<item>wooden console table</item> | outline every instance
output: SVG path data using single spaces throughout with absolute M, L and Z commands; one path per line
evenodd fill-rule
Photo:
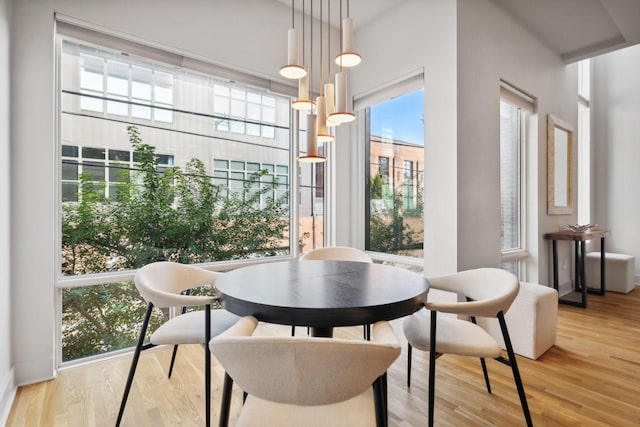
M 552 241 L 554 286 L 555 290 L 559 290 L 559 276 L 558 267 L 557 240 L 573 241 L 575 245 L 574 252 L 574 291 L 564 298 L 559 298 L 559 302 L 562 303 L 586 308 L 587 304 L 587 293 L 596 293 L 602 295 L 605 293 L 605 237 L 609 234 L 608 230 L 593 229 L 583 232 L 576 232 L 569 230 L 562 230 L 545 234 L 544 238 Z M 600 289 L 591 289 L 587 287 L 585 269 L 586 245 L 586 240 L 601 238 L 601 243 L 600 247 L 601 255 L 601 272 Z

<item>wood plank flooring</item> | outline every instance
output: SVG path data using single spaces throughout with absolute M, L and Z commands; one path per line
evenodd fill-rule
M 640 288 L 626 295 L 609 293 L 605 296 L 590 295 L 587 310 L 560 304 L 556 345 L 535 362 L 519 356 L 518 361 L 534 424 L 540 426 L 640 426 Z M 19 388 L 8 422 L 9 427 L 27 426 L 86 427 L 114 425 L 131 358 L 127 355 L 108 360 L 62 370 L 55 380 Z M 202 426 L 204 415 L 202 374 L 203 352 L 200 346 L 181 346 L 172 379 L 165 378 L 171 354 L 169 348 L 154 349 L 143 353 L 126 410 L 123 426 Z M 524 419 L 509 367 L 493 361 L 487 361 L 493 390 L 492 395 L 486 392 L 478 359 L 446 355 L 437 360 L 436 401 L 436 426 L 524 426 Z M 414 426 L 427 425 L 427 353 L 414 351 L 412 387 L 406 388 L 406 346 L 403 341 L 403 353 L 390 369 L 388 378 L 390 426 Z M 212 406 L 214 426 L 217 422 L 223 374 L 221 367 L 214 360 L 213 401 Z M 289 334 L 291 328 L 262 324 L 258 329 L 261 334 Z M 360 338 L 362 328 L 338 328 L 335 336 Z M 232 424 L 241 406 L 241 391 L 235 387 L 231 418 Z M 403 339 L 400 321 L 393 321 L 398 336 Z M 301 327 L 297 333 L 307 333 Z

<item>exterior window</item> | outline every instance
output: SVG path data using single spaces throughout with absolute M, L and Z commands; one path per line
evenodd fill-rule
M 525 274 L 523 260 L 527 258 L 525 234 L 526 166 L 525 160 L 527 127 L 528 118 L 533 111 L 533 102 L 518 95 L 517 90 L 506 86 L 501 88 L 500 111 L 500 219 L 502 268 L 507 269 L 523 280 Z
M 80 92 L 86 96 L 80 97 L 80 109 L 100 113 L 104 112 L 108 114 L 169 123 L 173 123 L 173 75 L 169 72 L 161 71 L 127 62 L 80 52 L 77 58 L 77 63 L 80 69 Z M 151 105 L 158 107 L 152 109 Z
M 392 95 L 389 100 L 367 107 L 363 113 L 369 118 L 366 133 L 366 144 L 369 154 L 366 168 L 368 187 L 366 213 L 365 249 L 375 252 L 422 258 L 424 221 L 423 216 L 423 172 L 422 168 L 424 156 L 424 129 L 422 120 L 424 112 L 424 91 L 420 89 L 400 96 Z
M 66 362 L 134 345 L 145 306 L 131 281 L 121 279 L 145 264 L 160 260 L 199 264 L 290 255 L 293 245 L 302 241 L 297 227 L 290 228 L 291 202 L 290 175 L 296 171 L 290 164 L 292 142 L 290 98 L 264 89 L 249 86 L 115 50 L 85 45 L 60 36 L 59 79 L 60 83 L 59 194 L 58 200 L 61 216 L 60 277 L 57 281 L 61 300 L 61 362 Z M 300 234 L 310 233 L 314 225 L 322 230 L 322 201 L 317 198 L 319 183 L 308 178 L 299 193 L 300 200 L 315 201 L 315 210 L 308 205 L 294 211 L 300 214 Z M 315 236 L 317 246 L 322 244 L 322 232 Z M 152 320 L 152 328 L 161 322 L 160 318 Z
M 387 184 L 389 181 L 389 159 L 390 158 L 381 156 L 378 161 L 378 173 Z

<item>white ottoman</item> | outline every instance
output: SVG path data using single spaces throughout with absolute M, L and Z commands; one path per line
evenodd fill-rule
M 605 253 L 605 290 L 610 291 L 624 293 L 628 293 L 635 288 L 634 278 L 635 270 L 635 258 L 631 255 L 611 253 Z M 585 265 L 587 284 L 590 288 L 600 288 L 601 269 L 600 252 L 589 252 L 586 256 Z
M 537 284 L 521 282 L 518 295 L 505 315 L 505 319 L 514 351 L 516 354 L 532 359 L 537 359 L 546 351 L 555 344 L 557 324 L 558 292 L 553 288 Z M 505 348 L 504 342 L 497 319 L 478 318 L 478 323 L 496 339 L 503 349 Z

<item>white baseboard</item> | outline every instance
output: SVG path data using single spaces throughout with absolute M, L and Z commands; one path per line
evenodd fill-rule
M 0 426 L 5 426 L 8 420 L 11 408 L 16 395 L 17 387 L 15 384 L 14 369 L 12 368 L 6 376 L 3 381 L 0 381 Z

